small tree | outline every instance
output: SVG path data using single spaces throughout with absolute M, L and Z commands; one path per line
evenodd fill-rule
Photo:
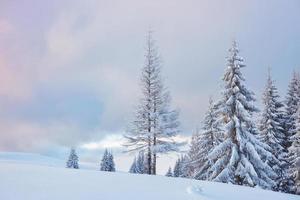
M 169 177 L 173 177 L 173 175 L 171 167 L 170 166 L 165 176 Z
M 175 164 L 173 172 L 173 177 L 188 177 L 187 164 L 187 156 L 180 156 L 182 157 L 178 158 Z
M 143 152 L 139 152 L 138 157 L 135 157 L 133 162 L 131 166 L 129 171 L 130 173 L 134 173 L 143 174 L 145 171 L 145 164 L 144 160 L 145 162 L 144 154 Z
M 181 158 L 178 158 L 175 164 L 173 171 L 173 177 L 180 177 L 182 174 L 182 170 L 181 172 L 182 166 Z
M 145 173 L 145 159 L 144 152 L 142 151 L 140 151 L 137 158 L 136 163 L 136 173 L 143 174 Z
M 114 162 L 112 153 L 110 152 L 106 149 L 103 155 L 103 157 L 101 161 L 100 167 L 100 171 L 106 171 L 115 172 L 115 164 Z
M 129 170 L 129 173 L 137 173 L 136 166 L 136 157 L 135 157 L 131 166 Z
M 71 148 L 70 154 L 68 160 L 66 164 L 66 167 L 69 168 L 79 169 L 78 161 L 78 157 L 76 153 L 75 148 Z

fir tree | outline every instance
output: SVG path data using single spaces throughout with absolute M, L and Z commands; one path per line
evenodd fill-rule
M 187 165 L 188 175 L 189 177 L 193 177 L 196 169 L 200 166 L 204 165 L 198 157 L 199 153 L 201 149 L 200 148 L 200 136 L 199 129 L 197 129 L 195 133 L 192 136 L 189 150 L 187 154 L 188 160 Z
M 135 157 L 129 171 L 129 173 L 137 173 L 136 166 L 136 157 Z
M 164 86 L 161 75 L 161 63 L 158 54 L 155 42 L 152 36 L 151 32 L 149 32 L 147 40 L 145 60 L 145 64 L 142 70 L 141 84 L 142 94 L 142 98 L 141 98 L 135 114 L 135 118 L 132 123 L 125 138 L 127 139 L 126 147 L 128 147 L 128 151 L 142 151 L 146 152 L 147 165 L 146 168 L 148 174 L 156 174 L 156 164 L 157 154 L 162 153 L 166 153 L 172 151 L 177 151 L 180 144 L 175 141 L 173 137 L 177 135 L 179 123 L 178 118 L 178 111 L 170 109 L 170 97 L 169 93 Z
M 296 121 L 296 134 L 292 136 L 292 144 L 290 148 L 289 149 L 290 165 L 291 163 L 289 170 L 290 173 L 290 177 L 293 178 L 294 182 L 294 187 L 291 186 L 289 189 L 289 192 L 293 193 L 300 194 L 300 101 L 298 104 L 298 110 L 295 117 Z
M 260 133 L 260 137 L 261 141 L 271 147 L 271 152 L 275 157 L 267 157 L 266 159 L 268 163 L 274 170 L 278 176 L 278 179 L 276 180 L 277 184 L 273 189 L 276 190 L 284 190 L 283 188 L 279 188 L 287 181 L 287 177 L 285 176 L 284 169 L 288 167 L 287 158 L 287 153 L 284 147 L 284 130 L 282 117 L 283 115 L 282 109 L 283 105 L 279 100 L 279 96 L 277 88 L 276 88 L 269 72 L 267 82 L 263 96 L 263 102 L 264 108 L 262 113 L 259 127 Z
M 275 172 L 268 164 L 263 161 L 263 158 L 272 157 L 269 146 L 259 141 L 255 136 L 255 126 L 252 120 L 253 113 L 258 111 L 253 104 L 255 100 L 253 92 L 249 91 L 244 84 L 244 78 L 240 70 L 245 66 L 242 58 L 238 56 L 239 51 L 236 42 L 234 41 L 232 46 L 229 50 L 229 54 L 227 68 L 223 79 L 225 84 L 225 89 L 223 93 L 223 97 L 221 101 L 220 114 L 225 125 L 224 140 L 211 151 L 208 155 L 213 164 L 210 168 L 211 172 L 209 179 L 211 180 L 242 185 L 255 186 L 257 185 L 261 187 L 271 189 L 277 184 L 273 181 L 276 176 Z
M 178 158 L 175 164 L 173 171 L 173 177 L 181 177 L 182 173 L 181 169 L 182 171 L 182 165 L 181 158 Z
M 135 156 L 133 163 L 132 164 L 129 172 L 132 173 L 136 173 L 143 174 L 145 171 L 145 165 L 144 160 L 145 162 L 144 154 L 143 152 L 139 152 L 137 159 Z
M 140 153 L 139 151 L 138 157 L 136 163 L 136 172 L 140 174 L 144 174 L 145 172 L 145 158 L 144 153 L 142 150 Z
M 115 164 L 114 162 L 112 153 L 110 152 L 106 149 L 103 155 L 103 157 L 101 161 L 100 167 L 100 171 L 106 171 L 115 172 Z
M 171 167 L 170 166 L 165 176 L 169 177 L 173 177 L 173 175 Z
M 220 122 L 218 121 L 217 106 L 214 104 L 212 98 L 209 101 L 209 107 L 204 120 L 204 124 L 202 132 L 197 134 L 193 136 L 190 150 L 188 154 L 189 160 L 188 166 L 191 166 L 188 168 L 193 168 L 193 173 L 192 177 L 199 180 L 206 180 L 209 172 L 207 171 L 209 167 L 212 163 L 210 161 L 207 156 L 210 151 L 222 141 L 222 131 Z
M 293 72 L 293 75 L 288 87 L 288 90 L 285 103 L 285 138 L 285 147 L 288 148 L 291 146 L 292 140 L 291 141 L 292 136 L 296 134 L 296 119 L 297 105 L 300 100 L 300 79 L 296 72 Z
M 78 157 L 76 153 L 75 148 L 71 148 L 70 154 L 68 160 L 66 164 L 66 167 L 69 168 L 79 169 L 78 161 Z

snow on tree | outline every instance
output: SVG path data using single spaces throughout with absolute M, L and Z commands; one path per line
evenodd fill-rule
M 161 75 L 161 64 L 156 45 L 151 32 L 149 32 L 147 39 L 145 61 L 144 67 L 142 69 L 141 83 L 142 97 L 140 100 L 135 113 L 135 118 L 131 124 L 127 134 L 124 136 L 127 140 L 126 146 L 129 152 L 134 151 L 142 151 L 146 152 L 147 165 L 146 168 L 148 174 L 156 174 L 156 164 L 157 154 L 162 153 L 166 153 L 172 151 L 178 151 L 180 144 L 173 139 L 179 133 L 178 128 L 179 124 L 177 111 L 170 108 L 170 97 L 169 93 L 164 86 Z
M 283 113 L 282 109 L 284 104 L 280 102 L 279 97 L 278 91 L 273 81 L 269 72 L 266 86 L 263 95 L 263 102 L 264 108 L 261 117 L 259 125 L 260 134 L 259 135 L 261 141 L 271 147 L 271 152 L 275 157 L 267 157 L 266 159 L 268 163 L 274 170 L 278 176 L 277 182 L 277 186 L 272 189 L 277 190 L 284 190 L 283 188 L 279 188 L 288 180 L 285 172 L 285 168 L 288 168 L 287 156 L 287 152 L 285 150 L 284 145 L 285 135 L 284 136 L 283 118 L 282 120 Z
M 286 148 L 290 147 L 292 142 L 291 137 L 296 134 L 296 119 L 297 105 L 300 100 L 300 80 L 299 75 L 295 72 L 293 72 L 293 75 L 288 87 L 288 90 L 285 103 L 285 130 L 286 142 L 285 144 Z
M 173 177 L 181 177 L 182 173 L 181 169 L 182 171 L 182 165 L 181 158 L 178 158 L 175 164 L 173 171 Z
M 169 177 L 173 177 L 173 175 L 171 167 L 169 167 L 167 172 L 165 176 Z
M 291 163 L 290 169 L 290 177 L 294 179 L 294 181 L 295 187 L 291 187 L 289 192 L 293 193 L 296 192 L 296 194 L 300 194 L 300 101 L 298 104 L 298 110 L 295 117 L 296 121 L 296 134 L 292 136 L 292 144 L 290 148 L 289 149 L 289 155 Z
M 114 162 L 112 153 L 110 152 L 109 152 L 106 148 L 102 158 L 100 166 L 100 171 L 106 171 L 115 172 L 115 164 Z
M 211 180 L 236 184 L 241 185 L 255 186 L 257 185 L 261 187 L 271 189 L 277 184 L 273 181 L 276 177 L 274 170 L 262 159 L 274 156 L 270 152 L 270 147 L 257 139 L 255 135 L 255 126 L 252 120 L 252 115 L 258 111 L 253 104 L 255 100 L 253 92 L 249 91 L 244 83 L 245 80 L 242 74 L 241 70 L 244 66 L 242 58 L 238 56 L 239 51 L 237 47 L 237 43 L 234 41 L 231 48 L 229 50 L 229 54 L 227 68 L 223 79 L 225 84 L 225 89 L 222 94 L 223 97 L 220 105 L 220 115 L 225 125 L 224 140 L 211 151 L 208 155 L 213 164 L 210 168 L 211 172 L 209 179 Z
M 187 167 L 188 173 L 187 171 L 188 177 L 193 177 L 196 169 L 200 166 L 204 165 L 203 164 L 198 157 L 199 153 L 201 149 L 200 150 L 200 145 L 199 145 L 201 141 L 200 140 L 200 135 L 198 127 L 195 132 L 195 133 L 192 134 L 191 141 L 188 153 L 187 154 L 188 161 L 187 162 Z
M 183 156 L 183 155 L 179 158 L 178 158 L 175 164 L 173 171 L 173 177 L 188 177 L 187 164 L 187 156 Z
M 205 118 L 203 123 L 204 125 L 202 131 L 197 133 L 193 135 L 191 144 L 190 149 L 188 153 L 188 168 L 190 176 L 199 180 L 206 180 L 208 176 L 208 169 L 211 164 L 207 157 L 208 153 L 217 145 L 222 142 L 222 131 L 220 121 L 218 121 L 217 105 L 216 105 L 211 98 L 209 101 L 209 107 L 206 113 Z
M 66 164 L 66 167 L 69 168 L 79 169 L 78 160 L 78 156 L 77 156 L 75 148 L 71 148 L 70 154 L 68 160 Z
M 136 157 L 135 157 L 131 166 L 129 170 L 129 173 L 137 173 L 136 168 Z
M 129 172 L 132 173 L 136 173 L 143 174 L 145 171 L 145 167 L 144 160 L 145 162 L 144 154 L 143 152 L 139 152 L 137 159 L 135 156 L 134 160 L 132 164 Z

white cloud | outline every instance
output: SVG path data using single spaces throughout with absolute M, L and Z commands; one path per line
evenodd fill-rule
M 108 134 L 110 135 L 106 135 L 104 138 L 97 142 L 92 142 L 81 145 L 81 149 L 82 148 L 90 150 L 94 150 L 109 149 L 118 149 L 122 148 L 123 143 L 124 145 L 125 140 L 123 136 L 119 134 Z

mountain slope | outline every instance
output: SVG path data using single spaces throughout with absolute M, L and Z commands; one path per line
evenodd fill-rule
M 61 200 L 66 199 L 79 200 L 83 199 L 116 200 L 122 199 L 135 200 L 141 199 L 146 200 L 202 200 L 254 200 L 299 200 L 300 196 L 291 195 L 258 189 L 220 183 L 199 181 L 179 178 L 171 178 L 160 176 L 136 175 L 137 174 L 103 172 L 91 170 L 77 170 L 51 166 L 39 165 L 31 163 L 14 162 L 1 160 L 0 163 L 0 199 L 11 200 Z

